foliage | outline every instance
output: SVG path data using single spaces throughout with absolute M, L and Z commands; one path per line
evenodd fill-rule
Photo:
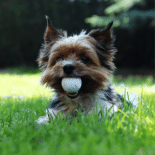
M 113 20 L 114 21 L 114 25 L 113 25 L 117 39 L 116 40 L 116 46 L 118 49 L 118 56 L 116 59 L 116 65 L 119 67 L 123 67 L 121 66 L 128 67 L 149 67 L 153 68 L 154 64 L 153 56 L 154 50 L 154 34 L 153 36 L 154 28 L 154 22 L 155 16 L 154 11 L 154 1 L 152 0 L 114 0 L 114 3 L 113 3 L 105 9 L 105 14 L 106 12 L 107 16 L 98 16 L 94 15 L 86 19 L 85 21 L 90 24 L 94 27 L 101 27 L 106 26 L 109 22 Z
M 141 2 L 142 4 L 142 0 L 113 0 L 114 2 L 114 3 L 105 9 L 105 13 L 111 15 L 111 16 L 117 13 L 118 13 L 122 12 L 127 11 L 135 5 L 136 3 Z
M 127 1 L 121 0 L 113 0 L 116 2 L 105 9 L 105 13 L 110 16 L 104 16 L 102 17 L 94 15 L 92 17 L 86 18 L 86 23 L 90 23 L 93 27 L 97 26 L 101 27 L 102 26 L 106 26 L 111 20 L 115 20 L 114 27 L 120 27 L 124 28 L 124 27 L 130 30 L 131 26 L 133 31 L 134 29 L 135 31 L 136 27 L 132 27 L 133 25 L 142 27 L 150 19 L 149 23 L 154 19 L 155 19 L 154 9 L 153 8 L 149 10 L 145 10 L 139 9 L 134 8 L 135 4 L 140 3 L 140 4 L 144 1 L 140 0 L 125 0 Z M 141 25 L 139 22 L 139 24 L 135 23 L 138 21 L 140 20 L 142 21 Z M 151 1 L 153 0 L 149 0 Z
M 86 18 L 86 22 L 89 23 L 94 27 L 99 26 L 99 27 L 106 26 L 109 22 L 114 21 L 114 23 L 113 27 L 117 27 L 126 28 L 130 31 L 134 33 L 135 30 L 145 25 L 147 21 L 150 25 L 152 23 L 150 23 L 155 17 L 154 10 L 151 10 L 144 12 L 145 11 L 133 10 L 132 11 L 123 13 L 119 16 L 109 17 L 102 17 L 94 15 L 92 17 Z M 138 25 L 137 23 L 138 21 Z

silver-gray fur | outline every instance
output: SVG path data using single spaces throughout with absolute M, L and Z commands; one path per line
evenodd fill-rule
M 123 106 L 124 100 L 122 96 L 116 93 L 113 87 L 109 84 L 105 90 L 103 88 L 99 88 L 95 93 L 91 94 L 87 94 L 87 98 L 86 96 L 85 99 L 81 99 L 81 97 L 79 96 L 75 99 L 71 99 L 69 98 L 65 95 L 60 94 L 56 92 L 55 93 L 51 100 L 51 102 L 48 107 L 46 111 L 46 116 L 44 116 L 40 117 L 37 121 L 39 124 L 42 123 L 47 124 L 50 120 L 55 118 L 60 111 L 64 117 L 69 117 L 76 116 L 77 112 L 80 108 L 82 108 L 82 112 L 90 114 L 92 112 L 97 109 L 97 110 L 99 113 L 102 109 L 106 115 L 107 111 L 110 115 L 118 111 L 118 108 L 122 108 Z M 130 104 L 128 103 L 130 102 L 126 101 L 127 104 Z

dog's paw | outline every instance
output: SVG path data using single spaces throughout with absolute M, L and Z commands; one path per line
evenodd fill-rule
M 39 119 L 35 121 L 39 124 L 49 124 L 49 117 L 47 116 L 42 116 L 38 118 Z

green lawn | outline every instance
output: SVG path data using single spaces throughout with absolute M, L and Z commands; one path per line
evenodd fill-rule
M 130 94 L 135 92 L 141 96 L 139 99 L 139 105 L 138 109 L 128 109 L 115 114 L 112 118 L 102 115 L 100 119 L 96 113 L 90 116 L 85 116 L 79 113 L 78 119 L 74 119 L 69 120 L 57 118 L 48 125 L 39 125 L 34 121 L 40 116 L 45 115 L 45 110 L 53 94 L 50 89 L 46 88 L 39 83 L 41 74 L 37 72 L 33 73 L 21 73 L 16 74 L 8 72 L 0 72 L 0 155 L 61 155 L 65 154 L 70 155 L 76 154 L 77 155 L 125 155 L 150 155 L 155 153 L 155 84 L 154 84 L 151 76 L 142 78 L 138 77 L 129 77 L 125 79 L 119 76 L 113 77 L 117 92 L 120 93 L 125 90 Z

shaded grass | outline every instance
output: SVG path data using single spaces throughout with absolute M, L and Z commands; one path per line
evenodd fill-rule
M 12 67 L 7 68 L 3 69 L 0 69 L 0 74 L 14 74 L 18 75 L 23 74 L 28 74 L 28 75 L 32 74 L 30 75 L 34 74 L 39 73 L 39 69 L 34 67 L 25 66 L 23 65 L 24 66 Z
M 52 94 L 49 89 L 39 85 L 40 74 L 26 75 L 6 74 L 0 75 L 0 147 L 1 155 L 13 154 L 17 155 L 38 154 L 36 155 L 63 154 L 80 154 L 89 155 L 94 154 L 101 155 L 106 154 L 110 155 L 117 154 L 121 155 L 144 154 L 154 154 L 155 150 L 155 124 L 154 120 L 155 116 L 155 111 L 154 84 L 152 83 L 147 85 L 146 82 L 140 87 L 140 82 L 148 81 L 149 77 L 141 80 L 138 76 L 138 84 L 133 82 L 132 78 L 119 80 L 116 76 L 114 80 L 118 93 L 127 88 L 130 94 L 135 91 L 139 94 L 143 93 L 139 101 L 139 107 L 136 109 L 129 109 L 115 113 L 112 118 L 102 115 L 99 117 L 95 112 L 93 115 L 89 116 L 79 113 L 78 119 L 72 118 L 71 120 L 63 119 L 59 117 L 54 120 L 48 125 L 39 125 L 35 122 L 39 116 L 45 115 L 45 110 L 49 102 Z

